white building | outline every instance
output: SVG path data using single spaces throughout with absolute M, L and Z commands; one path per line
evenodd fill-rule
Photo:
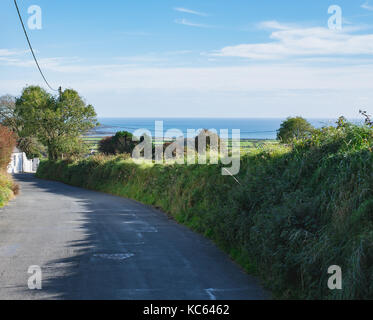
M 31 173 L 36 172 L 37 169 L 40 162 L 41 161 L 37 158 L 31 159 L 31 160 L 27 158 L 26 154 L 17 148 L 14 148 L 14 149 L 11 156 L 11 161 L 8 167 L 8 173 Z

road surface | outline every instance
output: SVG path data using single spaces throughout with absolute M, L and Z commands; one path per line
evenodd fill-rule
M 236 299 L 264 299 L 269 297 L 254 278 L 246 274 L 211 242 L 169 218 L 163 213 L 148 206 L 123 198 L 69 186 L 56 182 L 40 180 L 31 175 L 24 174 L 15 177 L 21 187 L 21 194 L 7 206 L 0 209 L 0 299 L 139 299 L 143 300 L 178 299 L 201 299 L 205 300 Z M 32 290 L 28 289 L 28 278 L 34 275 L 28 272 L 29 266 L 40 266 L 42 274 L 42 290 Z

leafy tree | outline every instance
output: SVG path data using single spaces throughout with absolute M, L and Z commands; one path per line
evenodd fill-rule
M 115 153 L 132 153 L 132 152 L 136 145 L 136 141 L 133 141 L 133 136 L 130 132 L 124 131 L 119 131 L 121 132 L 117 132 L 113 139 Z
M 14 112 L 15 108 L 15 99 L 13 96 L 9 95 L 5 95 L 0 97 L 0 122 L 5 126 L 9 127 L 13 131 L 17 133 L 18 134 L 21 128 L 20 118 L 18 120 Z
M 115 134 L 115 136 L 103 138 L 99 143 L 99 151 L 105 154 L 113 154 L 132 153 L 133 150 L 137 144 L 137 142 L 133 141 L 133 136 L 130 132 L 124 131 L 120 131 Z
M 35 136 L 47 148 L 48 158 L 51 160 L 56 160 L 76 153 L 84 148 L 84 144 L 81 138 L 82 135 L 97 125 L 96 113 L 93 106 L 86 104 L 76 91 L 69 89 L 65 90 L 57 97 L 50 94 L 43 89 L 37 86 L 29 86 L 24 89 L 21 96 L 16 99 L 15 108 L 15 116 L 20 119 L 22 124 L 22 136 L 28 137 Z
M 19 149 L 23 151 L 26 155 L 28 159 L 38 158 L 46 154 L 46 150 L 45 146 L 43 146 L 35 136 L 20 136 L 22 137 L 18 137 L 17 145 Z
M 99 141 L 98 148 L 99 152 L 106 154 L 106 155 L 113 154 L 113 149 L 114 151 L 113 145 L 113 141 L 112 143 L 113 137 L 111 136 L 107 136 L 109 137 L 105 137 Z
M 299 139 L 304 138 L 309 136 L 314 129 L 314 128 L 308 121 L 301 117 L 294 117 L 292 118 L 290 117 L 281 124 L 280 128 L 277 132 L 277 139 L 284 143 L 288 143 L 294 139 Z
M 214 132 L 210 131 L 206 129 L 203 129 L 195 138 L 195 148 L 198 153 L 199 149 L 199 148 L 201 144 L 201 147 L 205 146 L 207 150 L 218 151 L 219 147 L 220 144 L 221 146 L 222 141 L 219 136 L 219 135 Z
M 6 170 L 8 165 L 11 160 L 11 156 L 14 146 L 15 148 L 16 142 L 16 137 L 14 133 L 8 128 L 4 126 L 0 125 L 0 171 L 4 171 Z
M 0 121 L 2 125 L 7 127 L 14 132 L 17 138 L 17 145 L 21 150 L 25 152 L 28 158 L 40 157 L 41 153 L 45 151 L 42 145 L 34 135 L 24 135 L 23 128 L 23 122 L 21 118 L 15 113 L 15 98 L 10 95 L 5 95 L 0 98 Z

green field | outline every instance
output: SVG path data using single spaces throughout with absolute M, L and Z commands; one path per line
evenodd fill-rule
M 84 136 L 83 138 L 83 142 L 87 145 L 90 150 L 98 151 L 98 145 L 99 141 L 104 137 L 98 136 Z
M 273 146 L 278 144 L 279 143 L 275 140 L 271 140 L 249 139 L 241 139 L 241 153 L 245 153 L 250 150 L 248 149 L 258 148 L 262 148 L 266 146 Z M 90 150 L 98 151 L 98 145 L 99 141 L 104 137 L 100 136 L 84 136 L 83 138 L 84 144 L 85 142 L 88 146 Z M 231 141 L 229 144 L 230 148 L 231 146 Z

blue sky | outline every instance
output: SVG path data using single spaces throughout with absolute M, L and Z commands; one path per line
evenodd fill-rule
M 42 10 L 42 30 L 27 30 L 42 68 L 52 87 L 75 88 L 94 106 L 101 117 L 282 117 L 297 115 L 313 118 L 346 116 L 357 118 L 359 107 L 373 111 L 373 1 L 357 0 L 332 1 L 320 0 L 307 1 L 271 0 L 146 0 L 130 1 L 18 0 L 22 15 L 27 26 L 29 5 L 38 5 Z M 37 84 L 45 86 L 34 64 L 21 29 L 12 0 L 1 0 L 0 8 L 0 94 L 10 93 L 17 96 L 26 84 Z M 329 30 L 328 25 L 328 9 L 331 4 L 342 8 L 343 30 Z

